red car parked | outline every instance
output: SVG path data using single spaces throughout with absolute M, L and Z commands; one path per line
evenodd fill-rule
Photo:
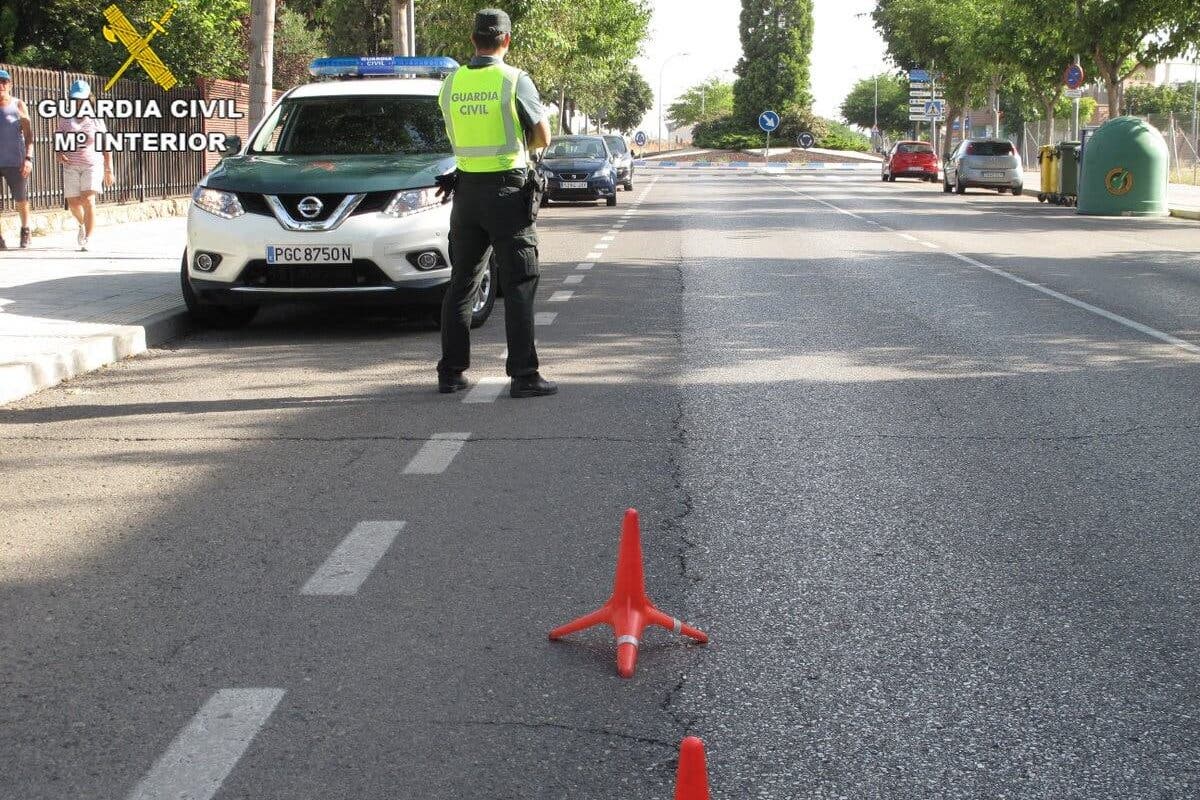
M 888 154 L 882 166 L 881 180 L 894 182 L 898 177 L 911 177 L 930 182 L 937 182 L 939 175 L 937 159 L 931 144 L 917 141 L 902 141 L 895 144 Z

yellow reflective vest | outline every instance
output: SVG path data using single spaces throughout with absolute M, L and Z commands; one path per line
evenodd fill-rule
M 516 85 L 521 71 L 506 64 L 500 63 L 477 68 L 460 67 L 445 79 L 440 94 L 440 101 L 447 131 L 461 171 L 475 173 L 499 172 L 525 168 L 528 163 L 528 153 L 517 110 Z

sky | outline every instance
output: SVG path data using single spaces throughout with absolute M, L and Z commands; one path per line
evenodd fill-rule
M 654 11 L 650 38 L 636 63 L 656 94 L 656 105 L 643 121 L 643 127 L 653 138 L 657 133 L 659 81 L 661 76 L 666 107 L 687 88 L 712 76 L 733 80 L 732 71 L 741 54 L 739 31 L 740 0 L 651 0 Z M 815 111 L 822 116 L 838 118 L 841 102 L 857 79 L 867 77 L 887 69 L 884 44 L 872 27 L 868 15 L 875 5 L 874 0 L 814 0 L 815 29 L 811 65 L 811 77 Z M 691 55 L 673 58 L 663 66 L 668 56 L 685 51 Z

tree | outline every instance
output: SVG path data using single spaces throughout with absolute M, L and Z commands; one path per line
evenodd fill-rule
M 308 67 L 312 60 L 328 55 L 322 31 L 311 26 L 308 19 L 290 4 L 280 6 L 276 15 L 275 38 L 274 85 L 280 88 L 289 88 L 304 82 L 308 79 Z
M 671 126 L 675 128 L 691 125 L 727 116 L 733 112 L 733 84 L 716 78 L 711 78 L 690 88 L 668 107 L 666 114 Z
M 391 20 L 391 0 L 326 0 L 321 10 L 321 22 L 326 34 L 326 47 L 332 55 L 393 55 Z
M 608 117 L 608 124 L 615 129 L 627 134 L 637 128 L 645 114 L 653 105 L 653 91 L 637 69 L 630 69 L 618 83 L 615 103 Z
M 1074 40 L 1078 50 L 1091 56 L 1107 88 L 1110 118 L 1120 115 L 1125 81 L 1140 65 L 1154 64 L 1164 59 L 1178 56 L 1200 43 L 1200 4 L 1193 0 L 1075 0 L 1075 21 Z
M 878 120 L 880 130 L 895 134 L 908 130 L 911 126 L 909 119 L 909 89 L 907 80 L 892 74 L 882 74 L 876 77 L 860 80 L 855 84 L 841 105 L 841 112 L 846 121 L 862 128 L 871 129 L 875 122 L 876 85 L 878 85 Z
M 740 33 L 743 55 L 735 71 L 738 77 L 734 87 L 734 120 L 747 131 L 757 128 L 757 119 L 764 110 L 773 110 L 779 113 L 783 121 L 781 133 L 796 132 L 810 124 L 812 99 L 809 80 L 809 61 L 812 45 L 813 27 L 812 0 L 743 0 L 740 21 Z

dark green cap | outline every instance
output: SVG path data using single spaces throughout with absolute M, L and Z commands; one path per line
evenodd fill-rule
M 504 10 L 490 8 L 477 11 L 475 19 L 474 34 L 487 35 L 511 34 L 512 29 L 510 17 Z

